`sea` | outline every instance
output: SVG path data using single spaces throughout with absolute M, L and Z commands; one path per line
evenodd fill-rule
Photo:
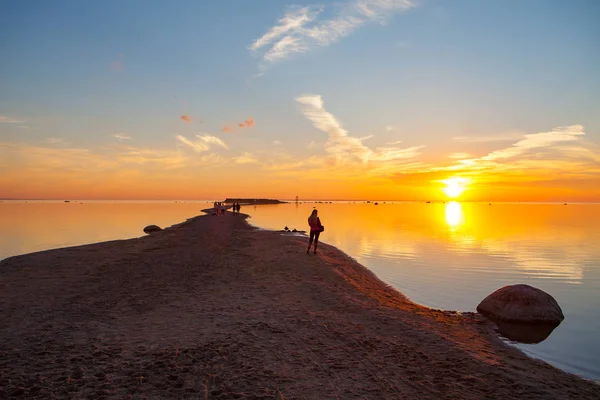
M 241 212 L 250 215 L 249 222 L 260 229 L 306 231 L 308 216 L 315 208 L 325 228 L 320 240 L 340 249 L 374 272 L 378 277 L 418 303 L 432 308 L 472 312 L 487 295 L 506 285 L 527 284 L 542 289 L 554 297 L 562 309 L 565 319 L 545 340 L 536 344 L 524 344 L 505 339 L 509 345 L 516 346 L 530 356 L 541 359 L 565 371 L 600 382 L 600 204 L 567 203 L 489 203 L 357 201 L 302 201 L 270 205 L 242 206 Z M 31 252 L 90 243 L 143 236 L 143 227 L 152 224 L 167 227 L 201 214 L 200 210 L 213 206 L 211 201 L 10 201 L 0 201 L 0 259 Z M 302 247 L 298 256 L 306 256 Z

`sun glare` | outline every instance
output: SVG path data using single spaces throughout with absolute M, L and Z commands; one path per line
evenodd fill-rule
M 458 178 L 450 178 L 440 182 L 444 183 L 446 186 L 441 190 L 450 198 L 455 198 L 459 196 L 464 192 L 469 181 L 465 178 Z
M 454 201 L 448 202 L 445 207 L 445 215 L 446 223 L 452 228 L 456 228 L 462 224 L 464 220 L 463 212 L 460 203 Z

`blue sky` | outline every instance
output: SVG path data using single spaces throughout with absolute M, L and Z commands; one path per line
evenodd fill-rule
M 5 172 L 35 168 L 37 160 L 27 160 L 27 146 L 57 150 L 86 150 L 99 157 L 119 156 L 119 151 L 174 152 L 154 157 L 170 158 L 190 149 L 206 158 L 209 152 L 226 164 L 241 164 L 264 175 L 285 163 L 299 163 L 304 170 L 344 163 L 358 154 L 359 165 L 387 161 L 392 153 L 406 150 L 414 160 L 382 169 L 376 179 L 408 172 L 421 173 L 452 166 L 447 156 L 461 152 L 475 160 L 519 142 L 527 134 L 549 132 L 558 127 L 581 125 L 585 134 L 577 137 L 582 147 L 593 153 L 600 142 L 600 34 L 600 3 L 596 1 L 515 1 L 353 0 L 329 2 L 245 1 L 4 1 L 0 3 L 0 140 L 4 144 Z M 338 134 L 309 116 L 310 112 L 328 113 L 351 140 L 335 147 Z M 297 100 L 303 96 L 321 96 L 323 105 L 314 109 Z M 149 179 L 152 175 L 141 160 L 137 171 Z M 241 129 L 236 125 L 252 117 L 255 125 Z M 15 178 L 0 187 L 14 193 Z M 598 160 L 591 158 L 591 169 L 596 168 Z M 181 121 L 181 115 L 189 115 L 190 122 Z M 224 126 L 238 128 L 223 133 Z M 278 150 L 282 157 L 269 159 Z M 333 158 L 316 162 L 314 157 Z M 389 146 L 402 146 L 388 153 Z

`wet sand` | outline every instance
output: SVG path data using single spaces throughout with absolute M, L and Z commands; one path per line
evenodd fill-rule
M 321 244 L 317 255 L 305 254 L 307 238 L 251 228 L 242 216 L 228 213 L 224 216 L 201 216 L 147 237 L 52 250 L 9 258 L 0 263 L 0 398 L 164 399 L 600 399 L 600 385 L 566 373 L 503 344 L 493 330 L 493 325 L 479 315 L 433 310 L 415 304 L 336 248 Z

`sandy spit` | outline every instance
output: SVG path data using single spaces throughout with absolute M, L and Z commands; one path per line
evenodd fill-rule
M 200 216 L 150 236 L 40 252 L 9 258 L 0 263 L 0 398 L 39 399 L 400 399 L 600 399 L 600 385 L 566 373 L 504 345 L 481 316 L 428 309 L 414 303 L 375 277 L 371 272 L 334 247 L 321 244 L 318 255 L 306 255 L 306 238 L 252 228 L 243 218 L 228 212 L 225 216 Z

